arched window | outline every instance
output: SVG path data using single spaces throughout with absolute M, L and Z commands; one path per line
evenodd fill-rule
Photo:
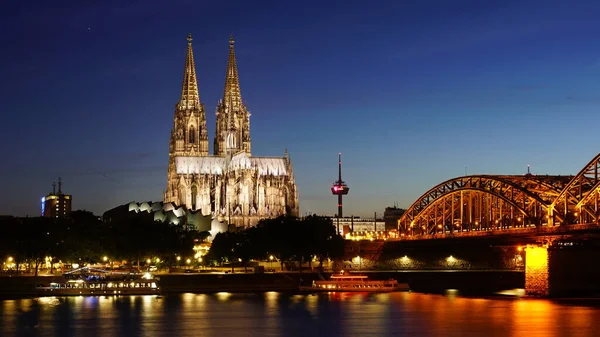
M 227 148 L 232 149 L 236 148 L 236 139 L 234 134 L 233 133 L 229 133 L 227 137 Z
M 194 184 L 191 189 L 191 209 L 194 210 L 196 209 L 197 190 L 197 188 Z
M 195 144 L 195 140 L 196 136 L 195 128 L 193 126 L 190 128 L 189 135 L 189 143 L 194 144 Z

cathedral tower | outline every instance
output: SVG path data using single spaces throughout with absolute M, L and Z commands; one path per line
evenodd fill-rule
M 167 189 L 165 193 L 165 201 L 178 203 L 181 201 L 177 195 L 177 175 L 174 161 L 176 157 L 183 156 L 207 156 L 209 152 L 208 149 L 208 138 L 206 126 L 206 117 L 204 107 L 200 100 L 192 46 L 192 37 L 189 33 L 187 40 L 188 42 L 181 94 L 180 98 L 175 107 L 174 120 L 170 138 L 169 151 L 169 161 L 167 183 Z
M 229 54 L 227 66 L 223 98 L 219 101 L 216 112 L 217 117 L 214 144 L 214 153 L 216 156 L 233 155 L 237 153 L 244 152 L 250 155 L 251 151 L 250 124 L 250 114 L 242 101 L 239 79 L 234 49 L 234 40 L 232 36 L 229 41 Z
M 255 156 L 251 155 L 250 114 L 242 101 L 233 38 L 229 39 L 229 53 L 224 90 L 216 110 L 216 126 L 214 142 L 214 155 L 209 155 L 204 106 L 200 103 L 190 36 L 189 35 L 186 63 L 181 96 L 176 106 L 173 127 L 171 134 L 167 186 L 164 198 L 165 203 L 173 203 L 164 207 L 179 212 L 183 209 L 240 227 L 254 226 L 262 219 L 288 214 L 298 215 L 298 196 L 291 161 L 286 150 L 285 156 Z

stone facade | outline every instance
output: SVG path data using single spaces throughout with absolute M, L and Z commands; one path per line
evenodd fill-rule
M 242 100 L 234 49 L 233 37 L 229 42 L 230 46 L 223 97 L 218 103 L 216 113 L 217 118 L 213 154 L 209 154 L 208 138 L 204 106 L 200 101 L 192 48 L 191 34 L 188 38 L 188 43 L 181 97 L 175 108 L 174 122 L 170 140 L 167 185 L 163 201 L 185 206 L 189 210 L 200 210 L 203 215 L 210 215 L 218 220 L 245 227 L 254 225 L 262 218 L 274 217 L 285 214 L 298 215 L 298 196 L 290 158 L 286 150 L 283 157 L 255 157 L 251 155 L 250 114 Z

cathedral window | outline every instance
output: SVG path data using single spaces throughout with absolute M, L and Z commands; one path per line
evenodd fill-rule
M 191 208 L 192 210 L 196 210 L 196 206 L 197 192 L 197 188 L 196 186 L 192 186 L 191 191 Z
M 195 128 L 193 126 L 190 128 L 189 135 L 189 143 L 194 144 L 196 139 L 195 140 L 196 136 Z
M 227 148 L 231 148 L 230 149 L 236 148 L 236 139 L 234 134 L 233 133 L 229 133 L 227 137 Z

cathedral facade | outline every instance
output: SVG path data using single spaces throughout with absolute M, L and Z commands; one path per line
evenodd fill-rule
M 169 160 L 167 176 L 167 186 L 164 196 L 164 203 L 171 202 L 231 224 L 245 227 L 255 225 L 260 219 L 274 217 L 285 214 L 298 215 L 298 196 L 290 158 L 287 149 L 283 157 L 263 157 L 253 156 L 251 152 L 250 114 L 242 99 L 234 49 L 234 41 L 232 37 L 229 42 L 229 52 L 223 96 L 216 107 L 216 127 L 213 145 L 213 154 L 209 154 L 209 144 L 204 106 L 200 100 L 192 47 L 191 33 L 188 37 L 187 53 L 184 72 L 181 96 L 175 108 L 173 127 L 171 133 L 169 147 Z

